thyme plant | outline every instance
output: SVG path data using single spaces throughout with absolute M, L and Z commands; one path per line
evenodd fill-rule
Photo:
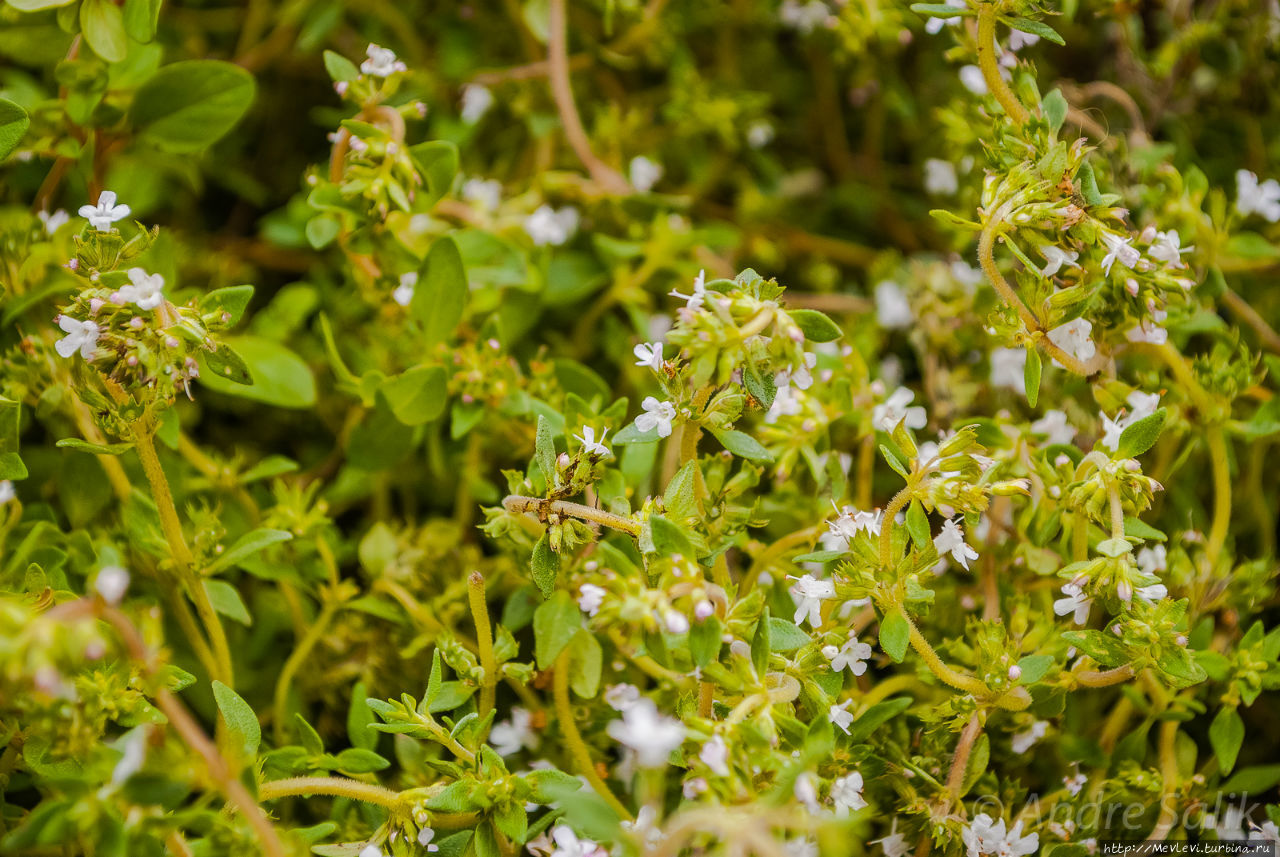
M 953 0 L 940 4 L 756 0 L 729 4 L 548 1 L 448 4 L 297 0 L 217 6 L 155 0 L 5 0 L 0 19 L 0 659 L 0 849 L 4 854 L 534 857 L 1093 854 L 1114 840 L 1277 840 L 1278 746 L 1270 720 L 1280 683 L 1275 543 L 1280 226 L 1277 10 L 1245 2 L 1211 4 Z

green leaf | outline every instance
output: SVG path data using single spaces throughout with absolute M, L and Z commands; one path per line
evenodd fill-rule
M 1065 45 L 1065 41 L 1060 34 L 1043 22 L 1026 18 L 1018 17 L 1008 23 L 1014 29 L 1037 36 L 1058 45 Z
M 1024 685 L 1034 684 L 1040 680 L 1054 663 L 1054 658 L 1050 655 L 1028 655 L 1019 660 L 1018 666 L 1021 671 L 1018 682 Z
M 125 0 L 123 7 L 123 16 L 125 30 L 129 37 L 140 43 L 148 43 L 154 40 L 161 6 L 161 0 Z
M 218 344 L 213 351 L 201 354 L 201 380 L 206 383 L 209 372 L 217 380 L 208 385 L 216 388 L 219 381 L 228 385 L 228 390 L 234 390 L 237 385 L 252 385 L 253 378 L 245 361 L 235 350 L 224 342 Z
M 265 528 L 258 528 L 239 538 L 232 547 L 221 554 L 208 567 L 208 571 L 213 572 L 236 566 L 249 557 L 274 544 L 291 540 L 294 536 L 288 531 Z
M 688 635 L 688 642 L 690 654 L 696 666 L 700 668 L 704 668 L 717 659 L 723 645 L 722 639 L 724 626 L 717 616 L 713 615 L 700 622 L 693 624 Z
M 533 623 L 536 659 L 540 669 L 546 669 L 552 666 L 559 655 L 582 627 L 579 608 L 567 591 L 559 590 L 535 611 Z
M 533 548 L 531 559 L 531 569 L 533 579 L 544 598 L 550 598 L 555 586 L 560 564 L 559 556 L 551 549 L 548 535 L 544 532 Z
M 956 228 L 974 231 L 981 231 L 982 227 L 979 223 L 962 218 L 955 214 L 944 209 L 934 209 L 929 211 L 930 216 L 942 223 L 949 226 Z
M 1219 761 L 1223 774 L 1229 774 L 1234 767 L 1245 736 L 1245 726 L 1236 708 L 1228 706 L 1219 710 L 1209 729 L 1210 742 Z
M 742 373 L 742 384 L 749 394 L 759 403 L 762 408 L 767 409 L 771 407 L 776 396 L 777 389 L 772 377 L 761 376 L 754 365 L 748 365 Z
M 348 737 L 353 746 L 363 749 L 371 750 L 376 747 L 378 740 L 378 733 L 368 727 L 375 721 L 375 716 L 367 704 L 367 689 L 364 682 L 357 682 L 353 689 L 348 709 L 346 725 Z
M 1037 404 L 1042 372 L 1042 362 L 1038 348 L 1028 348 L 1024 371 L 1024 383 L 1028 405 L 1034 409 Z
M 206 593 L 215 611 L 224 615 L 244 625 L 248 626 L 252 624 L 252 618 L 237 589 L 225 581 L 213 579 L 206 579 L 203 583 Z
M 763 611 L 754 632 L 750 646 L 751 661 L 757 676 L 762 677 L 766 675 L 771 647 L 771 625 L 769 611 L 767 606 Z
M 788 310 L 790 316 L 800 329 L 808 341 L 820 343 L 833 341 L 840 338 L 843 334 L 838 325 L 821 311 L 808 309 Z
M 937 4 L 917 3 L 911 5 L 910 9 L 918 14 L 928 17 L 942 17 L 946 18 L 966 16 L 974 16 L 974 12 L 966 8 L 953 6 L 945 4 Z
M 726 449 L 741 458 L 753 461 L 768 462 L 773 460 L 773 456 L 767 449 L 751 436 L 743 432 L 735 430 L 719 430 L 711 429 L 711 433 L 715 436 Z
M 254 294 L 254 285 L 239 285 L 220 288 L 205 294 L 199 301 L 199 310 L 202 315 L 216 314 L 221 322 L 221 316 L 228 316 L 224 322 L 228 327 L 233 326 L 239 322 Z
M 444 367 L 420 365 L 409 369 L 402 373 L 385 379 L 379 388 L 397 419 L 406 425 L 420 425 L 435 420 L 442 415 L 448 402 L 447 389 L 447 373 Z
M 1116 458 L 1133 458 L 1146 452 L 1155 444 L 1163 428 L 1167 414 L 1166 408 L 1160 408 L 1150 415 L 1127 426 L 1121 434 L 1116 453 Z
M 1240 794 L 1255 795 L 1263 793 L 1280 784 L 1280 764 L 1253 766 L 1242 769 L 1219 787 L 1219 791 L 1225 794 Z
M 352 774 L 368 773 L 383 770 L 390 766 L 389 761 L 371 750 L 360 748 L 349 748 L 338 753 L 335 759 L 336 769 L 345 773 Z
M 1091 164 L 1086 160 L 1081 163 L 1077 175 L 1082 195 L 1089 206 L 1101 206 L 1103 202 Z
M 810 635 L 793 623 L 785 619 L 777 618 L 769 619 L 770 627 L 770 652 L 787 652 L 796 650 L 812 641 Z
M 355 64 L 345 57 L 330 50 L 324 50 L 323 59 L 326 70 L 334 82 L 350 82 L 356 80 L 360 75 L 359 69 Z
M 204 385 L 218 392 L 285 408 L 310 408 L 316 402 L 316 384 L 310 368 L 297 354 L 278 342 L 255 336 L 227 337 L 225 343 L 239 356 L 241 364 L 251 378 L 251 382 L 238 384 L 214 371 L 214 361 L 209 354 L 203 355 L 203 367 L 199 380 Z
M 887 446 L 882 443 L 879 447 L 881 453 L 885 460 L 893 470 L 905 479 L 909 477 L 909 472 L 905 463 L 899 459 L 898 455 Z
M 245 761 L 250 761 L 256 758 L 261 739 L 261 728 L 256 715 L 251 707 L 233 690 L 218 680 L 213 680 L 212 685 L 213 693 L 220 713 L 229 733 L 236 741 Z
M 1124 535 L 1128 537 L 1148 541 L 1167 541 L 1167 535 L 1139 519 L 1131 517 L 1126 517 L 1124 523 Z
M 1068 103 L 1060 90 L 1056 88 L 1041 99 L 1041 110 L 1052 131 L 1056 134 L 1065 120 L 1069 107 Z
M 30 121 L 28 115 L 24 109 L 8 99 L 0 98 L 0 160 L 6 158 L 17 146 L 29 127 Z
M 97 455 L 103 455 L 118 456 L 134 448 L 134 444 L 130 442 L 125 442 L 109 444 L 101 444 L 93 443 L 77 438 L 68 438 L 58 440 L 55 445 L 61 448 Z
M 931 540 L 931 530 L 925 510 L 918 499 L 913 499 L 906 514 L 906 526 L 913 542 L 918 549 L 925 549 Z
M 425 178 L 426 192 L 415 201 L 417 205 L 431 207 L 448 192 L 453 183 L 459 164 L 459 153 L 457 147 L 453 142 L 442 140 L 434 140 L 410 146 L 409 154 Z
M 73 0 L 4 0 L 8 5 L 20 11 L 29 12 L 39 11 L 66 6 L 75 1 Z
M 96 55 L 109 62 L 120 62 L 127 56 L 128 46 L 123 13 L 120 7 L 110 0 L 83 0 L 80 10 L 80 24 L 85 40 Z
M 894 612 L 885 616 L 880 626 L 879 638 L 882 649 L 896 662 L 901 663 L 904 659 L 909 644 L 910 628 L 907 618 L 898 612 Z
M 424 327 L 424 345 L 428 347 L 450 339 L 462 318 L 469 293 L 468 282 L 457 243 L 451 236 L 443 236 L 433 243 L 423 264 L 410 306 L 411 315 Z
M 679 555 L 693 560 L 697 557 L 696 551 L 691 541 L 685 532 L 675 523 L 660 515 L 651 515 L 648 520 L 648 524 L 652 537 L 653 548 L 655 553 L 662 556 Z
M 549 421 L 540 413 L 537 418 L 535 438 L 535 460 L 549 489 L 556 487 L 559 481 L 557 473 L 556 460 L 557 456 L 554 444 L 553 434 Z
M 128 117 L 143 139 L 167 151 L 185 153 L 201 151 L 228 133 L 246 113 L 255 98 L 256 87 L 252 74 L 229 62 L 202 59 L 177 62 L 163 67 L 137 90 Z
M 583 628 L 574 636 L 570 664 L 570 686 L 579 697 L 586 699 L 594 698 L 598 691 L 602 674 L 603 651 L 595 635 Z
M 896 697 L 873 705 L 860 715 L 851 726 L 849 732 L 849 741 L 854 744 L 859 744 L 866 740 L 876 728 L 895 718 L 908 708 L 915 701 L 909 697 Z

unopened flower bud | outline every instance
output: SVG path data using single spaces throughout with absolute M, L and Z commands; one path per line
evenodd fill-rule
M 1008 668 L 1008 677 L 1010 681 L 1016 681 L 1022 676 L 1022 670 L 1018 665 L 1014 664 Z
M 106 566 L 100 570 L 94 584 L 96 592 L 107 603 L 114 606 L 120 603 L 129 585 L 130 575 L 126 570 L 117 566 Z

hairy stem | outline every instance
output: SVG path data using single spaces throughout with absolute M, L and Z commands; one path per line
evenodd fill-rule
M 259 786 L 259 799 L 264 802 L 291 796 L 314 795 L 330 795 L 382 806 L 394 812 L 403 808 L 400 793 L 382 786 L 341 777 L 296 777 L 265 782 Z
M 338 604 L 332 601 L 326 601 L 316 618 L 300 641 L 296 645 L 286 661 L 276 682 L 273 701 L 274 723 L 274 732 L 277 744 L 284 745 L 285 725 L 287 715 L 288 697 L 295 675 L 309 656 L 312 650 L 328 630 L 329 625 L 338 608 Z
M 595 508 L 572 502 L 515 495 L 510 495 L 503 500 L 503 505 L 508 511 L 518 513 L 534 513 L 544 522 L 549 514 L 571 517 L 608 527 L 638 538 L 641 532 L 641 524 L 636 521 Z
M 589 782 L 595 790 L 622 818 L 629 820 L 634 817 L 609 788 L 596 770 L 589 751 L 575 723 L 569 693 L 570 648 L 566 647 L 558 657 L 554 666 L 553 691 L 556 711 L 562 735 L 572 758 L 579 771 Z
M 1013 122 L 1020 124 L 1026 123 L 1031 116 L 1001 76 L 996 53 L 996 7 L 991 3 L 983 3 L 978 9 L 978 24 L 977 41 L 978 65 L 982 72 L 989 91 L 998 101 Z
M 481 666 L 484 674 L 478 713 L 482 719 L 493 709 L 496 694 L 497 670 L 494 652 L 492 630 L 485 595 L 485 583 L 483 575 L 478 571 L 472 571 L 468 577 L 468 592 L 469 602 L 477 637 L 477 647 Z
M 1228 449 L 1222 424 L 1215 424 L 1209 427 L 1206 435 L 1211 459 L 1215 497 L 1214 512 L 1207 542 L 1207 554 L 1211 562 L 1216 564 L 1225 544 L 1231 515 L 1232 495 Z

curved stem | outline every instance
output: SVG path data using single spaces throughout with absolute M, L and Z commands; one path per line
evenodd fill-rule
M 148 420 L 135 431 L 135 448 L 147 479 L 159 514 L 162 530 L 178 569 L 209 638 L 218 668 L 213 678 L 220 680 L 229 687 L 234 687 L 233 668 L 228 641 L 220 618 L 214 609 L 195 566 L 195 560 L 186 541 L 168 481 L 161 466 L 154 442 L 154 425 Z
M 978 64 L 983 74 L 988 89 L 1004 109 L 1011 120 L 1019 124 L 1026 123 L 1031 116 L 1001 76 L 996 53 L 996 7 L 990 3 L 983 3 L 978 10 L 977 46 Z
M 401 795 L 397 792 L 379 785 L 366 783 L 342 777 L 297 777 L 264 782 L 259 787 L 259 799 L 264 802 L 291 796 L 313 795 L 317 794 L 341 797 L 386 807 L 394 812 L 402 807 Z
M 1175 826 L 1178 816 L 1171 798 L 1174 792 L 1174 787 L 1178 772 L 1176 753 L 1176 738 L 1179 727 L 1178 721 L 1165 721 L 1161 727 L 1159 742 L 1159 753 L 1162 782 L 1160 804 L 1161 810 L 1157 823 L 1147 838 L 1154 841 L 1163 841 Z
M 949 809 L 952 804 L 961 798 L 965 775 L 972 749 L 982 731 L 982 725 L 979 714 L 975 712 L 962 731 L 952 762 L 948 778 L 944 808 Z
M 476 629 L 479 660 L 484 674 L 481 689 L 478 713 L 482 720 L 494 706 L 498 676 L 493 644 L 492 630 L 485 597 L 485 583 L 483 575 L 478 571 L 472 571 L 468 577 L 468 595 L 470 607 Z
M 1232 487 L 1231 482 L 1228 449 L 1222 424 L 1216 424 L 1208 428 L 1207 439 L 1211 459 L 1215 496 L 1214 512 L 1207 543 L 1207 554 L 1211 562 L 1216 564 L 1225 544 L 1229 526 L 1232 506 Z
M 296 674 L 315 646 L 327 631 L 331 620 L 339 606 L 333 602 L 326 602 L 315 620 L 290 654 L 279 675 L 275 687 L 273 703 L 274 721 L 274 733 L 278 744 L 284 745 L 285 727 L 289 692 Z
M 595 508 L 576 503 L 517 495 L 510 495 L 503 500 L 503 505 L 508 511 L 518 513 L 535 513 L 544 523 L 548 514 L 556 514 L 575 518 L 608 527 L 638 538 L 642 528 L 639 522 Z
M 913 480 L 909 480 L 907 484 L 894 496 L 886 507 L 882 518 L 879 543 L 879 556 L 881 566 L 886 569 L 890 568 L 892 548 L 892 532 L 897 513 L 909 503 L 915 484 Z
M 1075 680 L 1080 685 L 1088 687 L 1104 687 L 1122 683 L 1134 677 L 1135 671 L 1132 664 L 1125 664 L 1112 669 L 1101 671 L 1085 671 L 1075 674 Z
M 550 0 L 548 11 L 548 75 L 552 96 L 558 110 L 565 135 L 574 152 L 596 182 L 610 193 L 621 194 L 630 193 L 631 187 L 625 178 L 598 158 L 592 150 L 589 138 L 583 126 L 575 104 L 570 81 L 568 60 L 566 0 Z
M 908 623 L 911 645 L 921 657 L 934 675 L 940 680 L 954 688 L 979 696 L 986 696 L 989 692 L 985 684 L 973 676 L 961 673 L 946 664 L 919 630 L 909 615 L 903 610 L 902 614 Z
M 575 723 L 569 693 L 570 648 L 566 647 L 558 657 L 554 666 L 553 691 L 556 711 L 563 737 L 576 766 L 600 796 L 624 819 L 631 820 L 633 816 L 609 788 L 596 770 L 589 751 Z

